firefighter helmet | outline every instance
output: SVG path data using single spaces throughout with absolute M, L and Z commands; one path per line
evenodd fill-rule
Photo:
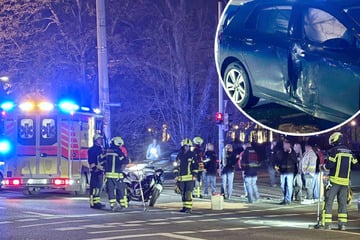
M 192 146 L 192 143 L 190 139 L 188 138 L 186 138 L 182 140 L 181 145 L 182 146 L 186 146 L 184 145 L 191 146 Z
M 193 138 L 193 143 L 196 145 L 202 145 L 204 141 L 201 137 L 198 136 Z
M 343 134 L 339 132 L 334 132 L 329 138 L 329 144 L 332 145 L 338 144 L 342 142 L 343 136 Z
M 98 133 L 96 133 L 93 138 L 94 143 L 97 139 L 101 138 L 102 140 L 103 136 Z
M 120 137 L 115 137 L 111 139 L 112 144 L 116 146 L 120 146 L 124 145 L 124 140 Z

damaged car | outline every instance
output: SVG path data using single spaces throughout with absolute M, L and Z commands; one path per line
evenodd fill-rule
M 260 0 L 247 1 L 232 0 L 225 10 L 218 27 L 215 45 L 216 64 L 225 91 L 234 104 L 245 110 L 256 105 L 260 98 L 303 111 L 315 117 L 338 123 L 345 121 L 357 113 L 360 105 L 360 1 L 350 0 Z

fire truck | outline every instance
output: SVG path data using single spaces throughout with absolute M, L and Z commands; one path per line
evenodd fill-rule
M 92 138 L 96 132 L 102 134 L 103 124 L 103 117 L 88 107 L 82 107 L 70 100 L 64 100 L 56 104 L 44 101 L 32 102 L 25 102 L 17 104 L 8 103 L 4 103 L 0 106 L 3 110 L 2 120 L 4 135 L 12 145 L 5 149 L 11 152 L 4 160 L 2 171 L 3 179 L 2 184 L 2 188 L 9 189 L 22 189 L 25 194 L 34 194 L 39 192 L 43 189 L 51 189 L 62 190 L 77 194 L 81 194 L 85 193 L 88 187 L 89 179 L 89 167 L 87 161 L 87 152 L 93 143 Z

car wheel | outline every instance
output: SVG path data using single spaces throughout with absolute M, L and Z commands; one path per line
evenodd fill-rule
M 259 98 L 253 96 L 252 93 L 251 87 L 248 76 L 245 69 L 241 65 L 240 63 L 236 62 L 228 65 L 225 71 L 224 78 L 223 78 L 225 90 L 228 94 L 230 98 L 235 104 L 241 108 L 245 108 L 253 106 L 257 104 L 259 100 Z

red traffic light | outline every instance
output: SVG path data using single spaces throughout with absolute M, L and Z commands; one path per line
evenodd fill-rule
M 224 117 L 223 113 L 219 112 L 218 111 L 215 115 L 215 119 L 217 124 L 221 124 L 223 122 L 224 118 Z

